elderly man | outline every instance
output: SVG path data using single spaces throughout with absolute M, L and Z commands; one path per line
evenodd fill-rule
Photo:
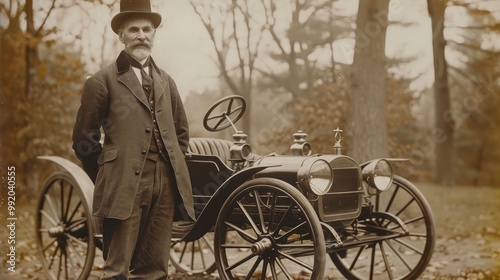
M 174 81 L 166 72 L 157 67 L 150 55 L 153 46 L 156 29 L 161 22 L 161 16 L 151 11 L 150 0 L 121 0 L 119 13 L 112 18 L 111 27 L 125 47 L 115 62 L 103 68 L 87 80 L 84 86 L 73 134 L 73 147 L 86 172 L 95 183 L 93 214 L 103 218 L 103 235 L 105 264 L 102 279 L 166 279 L 172 226 L 175 206 L 183 205 L 188 218 L 194 219 L 192 192 L 185 157 L 189 139 L 186 115 Z M 101 128 L 104 133 L 103 145 L 101 145 Z

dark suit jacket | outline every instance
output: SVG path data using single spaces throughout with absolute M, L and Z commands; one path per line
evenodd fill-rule
M 84 169 L 95 183 L 94 198 L 92 207 L 94 215 L 109 218 L 124 219 L 130 216 L 151 141 L 153 122 L 147 100 L 140 83 L 129 63 L 122 52 L 115 62 L 105 67 L 88 79 L 85 83 L 73 133 L 73 148 L 77 156 L 82 162 Z M 155 112 L 162 139 L 168 152 L 169 159 L 174 171 L 178 189 L 188 214 L 194 219 L 192 191 L 185 156 L 189 142 L 188 125 L 182 102 L 173 79 L 164 71 L 159 68 L 152 62 L 152 75 L 154 82 Z M 104 133 L 104 144 L 100 145 L 101 127 Z

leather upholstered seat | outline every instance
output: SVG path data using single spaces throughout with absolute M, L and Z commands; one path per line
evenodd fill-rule
M 190 138 L 188 150 L 190 152 L 193 154 L 206 155 L 211 155 L 218 156 L 226 165 L 231 166 L 231 162 L 229 161 L 230 155 L 230 151 L 229 153 L 230 148 L 233 143 L 228 140 L 212 138 L 194 137 L 196 138 Z

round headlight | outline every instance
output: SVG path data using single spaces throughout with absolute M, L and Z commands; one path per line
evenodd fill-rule
M 236 145 L 232 145 L 230 148 L 230 160 L 233 161 L 243 161 L 248 159 L 252 154 L 252 150 L 249 144 L 237 144 Z
M 304 143 L 303 147 L 302 148 L 302 155 L 306 156 L 311 154 L 312 148 L 311 150 L 311 145 L 308 143 Z
M 310 155 L 312 150 L 310 144 L 306 142 L 302 143 L 295 143 L 291 146 L 290 150 L 293 155 L 306 156 Z
M 363 169 L 363 176 L 364 180 L 372 186 L 376 188 L 381 191 L 387 190 L 392 184 L 393 175 L 392 168 L 389 163 L 389 162 L 383 159 L 381 159 L 372 162 Z
M 327 162 L 323 160 L 316 160 L 311 166 L 308 173 L 308 180 L 309 186 L 311 191 L 317 195 L 322 195 L 326 194 L 329 190 L 332 184 L 333 179 L 333 175 L 332 170 Z
M 251 149 L 250 145 L 246 144 L 242 146 L 241 150 L 241 154 L 243 158 L 243 159 L 247 159 L 252 153 L 252 149 Z

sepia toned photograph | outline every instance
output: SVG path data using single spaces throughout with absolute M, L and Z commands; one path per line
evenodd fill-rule
M 0 0 L 0 279 L 50 280 L 149 279 L 237 280 L 426 279 L 500 279 L 500 109 L 500 3 L 494 0 L 8 0 Z

